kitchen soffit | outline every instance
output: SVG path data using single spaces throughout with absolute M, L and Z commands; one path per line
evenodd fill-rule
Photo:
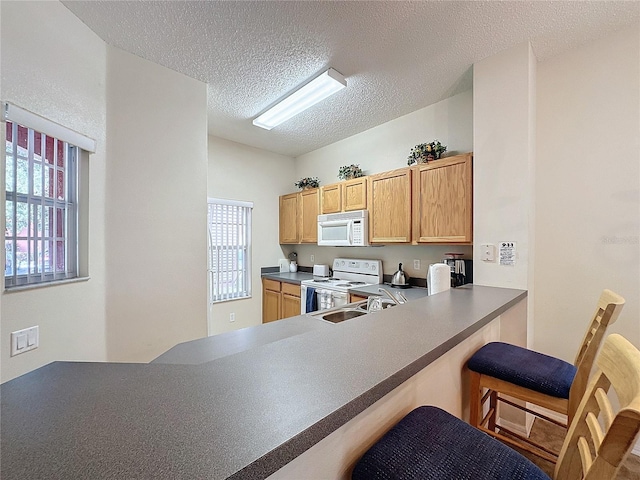
M 348 137 L 472 88 L 472 63 L 528 40 L 539 61 L 565 50 L 610 33 L 640 19 L 640 2 L 602 1 L 491 2 L 475 1 L 372 2 L 268 1 L 246 2 L 224 1 L 172 2 L 99 1 L 63 1 L 64 5 L 109 44 L 208 83 L 208 128 L 210 134 L 245 144 L 294 157 Z M 271 131 L 266 131 L 252 125 L 252 119 L 303 82 L 331 66 L 347 77 L 349 87 Z

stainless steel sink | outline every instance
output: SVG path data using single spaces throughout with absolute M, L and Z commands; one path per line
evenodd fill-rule
M 311 314 L 311 315 L 333 323 L 339 323 L 343 321 L 365 315 L 369 313 L 367 310 L 367 300 L 360 301 L 340 307 Z M 384 309 L 397 305 L 389 300 L 382 299 L 382 308 Z
M 325 320 L 334 323 L 338 323 L 346 320 L 364 315 L 366 315 L 366 311 L 361 311 L 349 309 L 350 310 L 339 310 L 332 313 L 328 313 L 321 316 Z

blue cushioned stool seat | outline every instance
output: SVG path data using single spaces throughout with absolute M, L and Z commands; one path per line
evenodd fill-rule
M 571 386 L 577 370 L 575 366 L 559 359 L 520 347 L 500 342 L 494 342 L 486 345 L 478 350 L 467 363 L 468 368 L 472 371 L 506 381 L 519 386 L 558 398 L 568 399 Z
M 437 407 L 423 406 L 415 409 L 407 415 L 364 454 L 355 467 L 352 474 L 352 480 L 410 480 L 467 480 L 490 479 L 513 480 L 549 480 L 548 476 L 530 461 L 512 449 Z

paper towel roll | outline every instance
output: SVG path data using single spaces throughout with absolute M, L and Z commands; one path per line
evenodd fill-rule
M 451 270 L 448 264 L 441 263 L 437 263 L 429 265 L 427 280 L 428 294 L 431 295 L 445 291 L 451 288 Z

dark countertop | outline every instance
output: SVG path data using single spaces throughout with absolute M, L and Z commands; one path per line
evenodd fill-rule
M 304 280 L 309 280 L 313 279 L 312 273 L 300 272 L 301 271 L 293 273 L 287 272 L 278 273 L 280 272 L 266 273 L 262 273 L 260 277 L 269 278 L 278 281 L 290 283 L 299 285 Z
M 331 324 L 320 319 L 301 315 L 238 330 L 179 344 L 169 350 L 155 359 L 150 363 L 177 364 L 188 364 L 197 365 L 244 351 L 317 329 L 323 329 L 331 328 Z
M 380 295 L 384 298 L 388 298 L 386 295 L 378 292 L 378 288 L 384 288 L 394 295 L 397 293 L 401 293 L 410 301 L 416 300 L 427 296 L 427 288 L 414 287 L 402 289 L 392 287 L 386 284 L 381 284 L 379 285 L 372 285 L 364 287 L 358 287 L 350 289 L 350 293 L 363 296 L 376 295 Z
M 466 286 L 389 309 L 272 341 L 261 340 L 255 331 L 255 347 L 230 348 L 228 355 L 197 365 L 55 362 L 0 386 L 1 407 L 0 428 L 2 455 L 0 474 L 3 480 L 64 478 L 83 479 L 128 478 L 176 479 L 215 478 L 259 479 L 268 476 L 332 432 L 486 324 L 527 296 L 526 291 L 474 286 Z M 293 319 L 314 321 L 305 315 Z M 275 329 L 263 329 L 267 338 Z

